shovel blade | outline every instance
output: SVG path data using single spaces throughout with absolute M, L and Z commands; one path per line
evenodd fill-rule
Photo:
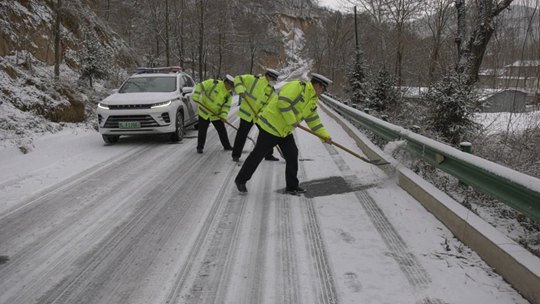
M 391 163 L 388 162 L 380 159 L 376 160 L 373 160 L 369 161 L 369 163 L 377 166 L 387 165 Z

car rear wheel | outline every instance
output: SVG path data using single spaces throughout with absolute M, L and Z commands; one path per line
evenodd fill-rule
M 184 122 L 183 113 L 179 111 L 178 111 L 176 115 L 175 132 L 171 133 L 170 139 L 174 142 L 177 142 L 182 140 L 184 136 Z
M 105 143 L 110 144 L 117 143 L 119 141 L 119 137 L 121 136 L 115 135 L 102 135 L 102 137 Z

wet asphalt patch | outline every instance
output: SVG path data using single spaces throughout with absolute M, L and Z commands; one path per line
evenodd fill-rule
M 359 184 L 354 184 L 347 181 L 344 177 L 340 176 L 332 176 L 332 177 L 304 182 L 300 184 L 300 187 L 304 188 L 307 190 L 305 194 L 303 194 L 305 197 L 310 198 L 326 196 L 330 195 L 348 193 L 352 192 L 365 190 L 375 186 L 375 184 L 369 184 L 365 185 Z M 281 193 L 285 193 L 285 188 L 279 189 L 275 192 Z

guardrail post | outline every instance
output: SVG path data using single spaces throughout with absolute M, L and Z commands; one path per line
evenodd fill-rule
M 469 142 L 462 142 L 458 145 L 460 146 L 460 150 L 463 152 L 471 154 L 473 153 L 472 150 L 472 144 Z M 468 185 L 460 180 L 459 183 L 459 185 L 464 186 L 468 186 Z
M 462 142 L 458 145 L 460 145 L 460 150 L 467 153 L 472 154 L 472 144 L 469 142 Z
M 364 108 L 364 112 L 368 114 L 369 114 L 370 110 L 369 108 Z
M 388 121 L 388 115 L 384 114 L 382 116 L 381 114 L 381 119 L 384 121 Z

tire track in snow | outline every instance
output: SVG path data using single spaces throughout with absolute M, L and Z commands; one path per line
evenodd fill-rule
M 275 294 L 278 303 L 289 304 L 298 304 L 302 303 L 300 291 L 300 281 L 298 271 L 298 262 L 296 256 L 296 249 L 297 244 L 295 238 L 293 227 L 291 203 L 291 195 L 281 195 L 276 203 L 276 216 L 277 242 L 279 248 L 276 252 L 277 257 L 275 266 L 277 274 L 276 279 L 276 287 Z M 274 184 L 276 185 L 283 179 L 276 174 Z
M 214 240 L 209 239 L 216 234 L 222 235 L 227 226 L 234 226 L 233 219 L 228 224 L 226 221 L 235 216 L 237 212 L 242 213 L 242 209 L 245 203 L 245 197 L 241 198 L 228 198 L 224 195 L 230 192 L 231 185 L 228 181 L 232 180 L 233 174 L 235 171 L 235 166 L 233 163 L 227 173 L 227 177 L 221 187 L 216 198 L 214 200 L 210 211 L 204 222 L 203 226 L 199 231 L 186 259 L 187 262 L 183 264 L 180 270 L 175 275 L 176 279 L 164 303 L 185 303 L 185 301 L 189 301 L 192 296 L 191 291 L 196 287 L 189 287 L 190 282 L 193 278 L 196 270 L 205 264 L 204 257 L 204 252 L 208 250 L 208 243 Z M 183 294 L 187 289 L 187 295 Z M 234 208 L 235 204 L 237 208 Z
M 428 287 L 431 282 L 431 279 L 426 271 L 416 258 L 413 253 L 411 253 L 406 244 L 378 206 L 366 191 L 355 191 L 354 193 L 375 227 L 382 237 L 390 251 L 390 255 L 397 263 L 411 285 L 417 289 L 423 289 Z M 335 163 L 343 174 L 346 181 L 352 185 L 361 183 L 351 169 L 333 146 L 328 145 L 324 145 Z
M 339 303 L 339 301 L 335 285 L 333 273 L 329 263 L 329 260 L 326 252 L 326 248 L 319 224 L 316 211 L 313 204 L 313 200 L 305 197 L 306 196 L 300 196 L 301 206 L 305 232 L 308 240 L 308 251 L 311 255 L 312 264 L 313 270 L 316 276 L 316 280 L 313 283 L 314 290 L 317 296 L 316 299 L 318 304 L 332 304 Z M 303 163 L 299 163 L 299 176 L 305 178 L 305 168 Z
M 271 183 L 275 174 L 276 164 L 269 162 L 260 165 L 270 169 L 265 171 L 264 177 L 259 181 L 257 189 L 263 189 L 262 196 L 256 197 L 252 197 L 249 201 L 254 207 L 251 217 L 253 220 L 250 231 L 249 238 L 247 241 L 249 245 L 248 249 L 249 255 L 247 260 L 249 265 L 247 275 L 247 284 L 244 285 L 245 291 L 240 303 L 250 304 L 253 303 L 262 303 L 264 300 L 266 269 L 266 256 L 268 244 L 267 238 L 269 221 L 269 214 L 273 199 L 270 198 L 276 194 L 267 188 Z
M 6 227 L 15 227 L 26 219 L 38 218 L 28 215 L 36 212 L 47 221 L 47 214 L 56 214 L 55 208 L 62 212 L 64 204 L 69 208 L 73 203 L 70 197 L 81 201 L 82 207 L 63 217 L 49 229 L 44 232 L 44 236 L 31 243 L 21 245 L 23 252 L 15 254 L 8 264 L 2 265 L 2 275 L 5 279 L 0 280 L 0 285 L 5 287 L 0 300 L 9 298 L 6 303 L 30 303 L 43 292 L 44 284 L 57 284 L 48 294 L 42 297 L 40 303 L 48 303 L 57 302 L 76 303 L 81 301 L 70 301 L 74 298 L 84 299 L 83 303 L 90 303 L 90 299 L 99 302 L 99 292 L 105 290 L 110 291 L 111 297 L 121 298 L 127 294 L 125 285 L 133 285 L 133 281 L 121 275 L 128 272 L 140 277 L 144 277 L 145 268 L 152 266 L 152 254 L 146 261 L 137 253 L 138 247 L 129 243 L 137 243 L 136 237 L 127 237 L 134 235 L 161 244 L 161 239 L 166 240 L 168 235 L 160 236 L 162 232 L 174 226 L 177 221 L 168 219 L 168 225 L 156 226 L 154 239 L 149 233 L 141 233 L 140 226 L 153 228 L 147 218 L 160 218 L 152 209 L 163 211 L 175 204 L 174 198 L 160 193 L 174 192 L 174 196 L 185 194 L 183 190 L 171 191 L 173 188 L 182 189 L 187 184 L 191 190 L 203 181 L 192 177 L 207 177 L 216 174 L 209 169 L 205 174 L 200 169 L 202 158 L 194 153 L 185 159 L 185 163 L 194 169 L 185 168 L 177 159 L 179 154 L 190 148 L 186 145 L 175 145 L 166 147 L 161 146 L 157 153 L 152 149 L 136 157 L 116 164 L 71 184 L 67 187 L 46 196 L 46 201 L 37 200 L 32 207 L 11 214 L 14 223 Z M 134 206 L 128 201 L 119 201 L 121 206 L 111 205 L 111 200 L 105 196 L 116 196 L 116 189 L 124 189 L 123 184 L 130 185 L 130 177 L 141 175 L 135 189 L 129 189 L 131 199 L 140 201 Z M 123 223 L 110 223 L 121 218 L 111 218 L 127 211 L 119 209 L 131 204 L 135 211 L 126 216 L 134 216 Z M 31 270 L 33 274 L 19 274 L 19 265 L 38 262 L 39 266 Z M 101 214 L 95 218 L 100 223 L 87 223 L 88 212 Z M 141 260 L 145 265 L 130 265 L 123 261 L 131 259 Z M 160 172 L 170 164 L 174 165 L 165 173 L 152 176 L 151 172 Z M 59 249 L 50 256 L 43 256 L 43 251 L 51 251 L 51 246 Z M 23 280 L 31 280 L 18 286 L 9 283 Z M 12 289 L 20 289 L 24 284 L 27 291 L 23 293 Z M 14 231 L 5 229 L 6 225 L 2 225 L 2 232 Z M 216 163 L 220 158 L 209 156 Z M 138 241 L 141 248 L 149 246 Z M 133 248 L 134 254 L 123 248 Z M 68 270 L 73 273 L 69 275 L 62 274 Z M 74 244 L 82 248 L 73 250 Z M 95 247 L 89 253 L 88 246 Z M 148 177 L 140 172 L 151 173 Z M 0 248 L 7 243 L 1 241 Z M 126 190 L 119 191 L 125 196 Z M 80 244 L 90 240 L 90 244 Z M 100 244 L 94 242 L 103 239 Z M 107 201 L 110 206 L 103 206 Z M 95 296 L 89 292 L 96 291 Z M 111 170 L 115 174 L 111 178 Z M 112 190 L 109 194 L 106 189 Z
M 224 274 L 230 267 L 230 263 L 227 261 L 234 251 L 236 245 L 240 222 L 243 215 L 247 199 L 247 197 L 239 195 L 228 199 L 224 195 L 219 198 L 218 205 L 224 205 L 214 217 L 207 222 L 206 228 L 199 234 L 198 241 L 199 245 L 193 248 L 190 254 L 191 261 L 188 269 L 182 270 L 181 279 L 176 284 L 175 292 L 169 296 L 167 303 L 214 303 L 219 287 L 219 283 L 226 283 L 222 282 Z M 229 183 L 224 189 L 232 189 Z
M 112 169 L 121 174 L 118 179 L 113 180 L 106 186 L 113 188 L 123 183 L 129 178 L 129 174 L 125 173 L 124 167 L 139 168 L 149 167 L 151 163 L 141 164 L 133 158 L 123 158 L 119 163 L 101 168 L 92 174 L 84 174 L 79 178 L 48 193 L 4 217 L 0 222 L 3 228 L 0 234 L 0 247 L 14 256 L 12 260 L 2 268 L 2 278 L 0 286 L 4 284 L 4 292 L 0 299 L 15 294 L 10 303 L 18 303 L 16 299 L 20 297 L 24 299 L 29 296 L 29 292 L 16 294 L 19 284 L 26 285 L 31 292 L 35 292 L 40 289 L 41 283 L 54 274 L 66 268 L 68 264 L 76 258 L 73 254 L 66 253 L 64 247 L 77 242 L 77 238 L 91 238 L 91 232 L 87 232 L 85 228 L 93 224 L 84 222 L 84 218 L 90 213 L 97 209 L 105 209 L 106 196 L 111 196 L 105 190 L 96 195 L 95 189 L 101 184 L 100 180 L 111 173 L 108 171 Z M 152 156 L 153 149 L 144 149 L 135 154 L 139 157 Z M 35 269 L 30 269 L 30 273 L 20 273 L 20 269 L 32 264 L 36 265 Z M 38 276 L 44 279 L 27 278 L 30 276 Z M 73 197 L 77 197 L 79 201 L 73 201 Z M 51 247 L 59 248 L 51 252 Z M 28 303 L 25 299 L 19 303 Z
M 167 226 L 159 223 L 157 229 L 152 229 L 153 221 L 167 205 L 174 202 L 171 198 L 176 197 L 179 192 L 171 191 L 171 187 L 176 187 L 175 182 L 189 180 L 185 178 L 172 178 L 177 170 L 173 170 L 167 174 L 148 179 L 148 183 L 140 186 L 135 192 L 132 199 L 137 200 L 134 212 L 130 214 L 126 221 L 122 222 L 113 230 L 101 232 L 107 234 L 105 238 L 91 250 L 78 257 L 73 264 L 77 268 L 70 275 L 65 277 L 58 285 L 41 298 L 39 302 L 50 303 L 71 303 L 116 302 L 102 299 L 119 297 L 115 289 L 124 289 L 126 273 L 130 273 L 134 278 L 143 277 L 152 255 L 148 255 L 149 260 L 141 259 L 140 253 L 144 246 L 145 241 L 152 235 L 160 236 L 165 241 L 167 235 L 158 229 Z M 169 164 L 176 155 L 169 148 L 153 156 L 154 161 L 145 161 L 147 170 L 155 166 L 155 161 L 162 161 Z M 192 167 L 185 171 L 186 173 L 195 172 L 201 161 L 191 163 Z M 127 167 L 134 169 L 132 165 Z
M 137 147 L 131 150 L 127 153 L 118 155 L 104 162 L 95 165 L 71 177 L 66 181 L 62 181 L 43 190 L 42 190 L 28 198 L 16 206 L 8 210 L 1 212 L 0 217 L 0 221 L 14 213 L 26 208 L 28 208 L 37 201 L 42 200 L 46 197 L 71 188 L 71 187 L 104 169 L 110 167 L 117 168 L 119 165 L 124 163 L 143 154 L 148 150 L 157 146 L 149 145 L 145 145 L 143 146 Z M 10 180 L 0 184 L 0 190 L 4 187 L 14 184 L 33 176 L 31 173 L 16 179 Z
M 226 205 L 213 224 L 216 228 L 210 230 L 202 238 L 206 237 L 205 243 L 202 250 L 198 250 L 201 257 L 195 261 L 196 266 L 187 282 L 183 283 L 183 295 L 172 303 L 223 303 L 228 297 L 232 298 L 233 303 L 259 303 L 263 302 L 266 252 L 267 214 L 269 209 L 268 198 L 271 193 L 267 191 L 260 197 L 256 197 L 237 194 L 231 182 L 227 187 L 228 193 L 233 193 Z M 234 294 L 231 295 L 232 275 L 245 276 L 248 280 L 242 280 Z M 247 240 L 242 238 L 243 229 L 247 220 L 252 220 L 256 225 L 250 226 Z M 259 184 L 268 184 L 269 178 L 260 179 Z M 238 253 L 239 245 L 247 245 L 244 251 Z M 240 263 L 240 274 L 233 272 Z M 244 257 L 240 257 L 239 253 L 247 253 Z

